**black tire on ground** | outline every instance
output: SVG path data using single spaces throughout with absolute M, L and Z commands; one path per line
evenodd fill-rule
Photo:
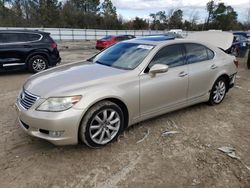
M 124 129 L 124 116 L 123 112 L 120 107 L 116 104 L 112 102 L 108 101 L 101 101 L 90 108 L 85 115 L 82 120 L 79 131 L 79 137 L 80 141 L 84 143 L 88 146 L 94 148 L 98 148 L 106 145 L 112 142 L 117 139 Z M 117 122 L 114 124 L 110 124 L 113 122 L 117 121 L 117 118 L 119 119 L 119 123 Z M 103 133 L 103 143 L 100 142 L 102 135 Z M 106 114 L 106 119 L 104 116 L 105 111 L 107 111 Z M 97 132 L 100 133 L 95 137 L 94 137 Z M 112 119 L 111 117 L 110 119 L 112 113 L 114 114 Z M 109 134 L 106 132 L 108 130 Z M 100 119 L 97 118 L 99 117 Z M 100 122 L 101 119 L 101 124 Z
M 37 73 L 47 69 L 48 67 L 48 59 L 41 55 L 36 55 L 32 56 L 30 59 L 29 57 L 28 64 L 28 70 L 33 73 Z
M 250 69 L 250 49 L 248 52 L 247 64 L 247 68 Z
M 210 97 L 208 103 L 211 105 L 217 105 L 221 103 L 224 99 L 226 95 L 228 86 L 227 80 L 223 77 L 221 77 L 217 79 L 214 84 L 210 93 Z

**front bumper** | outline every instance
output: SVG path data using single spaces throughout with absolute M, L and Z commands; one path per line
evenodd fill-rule
M 72 108 L 66 111 L 60 112 L 48 112 L 36 111 L 35 108 L 31 108 L 28 110 L 24 110 L 17 100 L 16 106 L 18 114 L 19 123 L 23 130 L 30 135 L 39 138 L 46 140 L 56 145 L 73 145 L 78 143 L 78 131 L 82 116 L 83 111 Z M 63 134 L 59 136 L 54 136 L 51 134 L 49 134 L 53 132 L 60 132 Z

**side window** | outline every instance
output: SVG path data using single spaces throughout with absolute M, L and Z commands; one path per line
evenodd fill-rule
M 209 59 L 208 57 L 207 48 L 205 46 L 198 44 L 185 44 L 186 50 L 186 52 L 187 60 L 189 64 L 205 61 Z
M 18 42 L 29 42 L 36 41 L 40 39 L 40 35 L 36 34 L 28 33 L 18 33 Z
M 149 68 L 156 64 L 165 64 L 169 66 L 169 67 L 173 67 L 180 66 L 185 64 L 184 57 L 182 51 L 182 46 L 179 44 L 174 44 L 176 45 L 171 45 L 164 47 L 158 51 L 156 55 L 154 57 L 149 65 Z
M 31 41 L 36 41 L 40 39 L 42 37 L 38 34 L 28 34 L 28 40 Z
M 123 36 L 119 36 L 121 37 L 117 37 L 116 40 L 118 41 L 122 41 L 127 40 L 127 38 Z
M 135 38 L 131 35 L 127 35 L 127 37 L 126 35 L 127 39 L 131 39 Z
M 37 34 L 23 33 L 0 33 L 0 43 L 6 43 L 6 44 L 10 43 L 25 42 L 29 42 L 38 40 L 42 37 L 41 36 Z
M 18 37 L 16 33 L 1 33 L 0 40 L 1 43 L 13 43 L 18 42 Z
M 208 61 L 209 60 L 210 60 L 214 58 L 214 52 L 211 50 L 207 48 Z
M 29 41 L 28 34 L 24 33 L 19 33 L 17 34 L 18 36 L 18 42 L 25 42 Z
M 5 42 L 4 36 L 1 32 L 0 35 L 0 44 Z

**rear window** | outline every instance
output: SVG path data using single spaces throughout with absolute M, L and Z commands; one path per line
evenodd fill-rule
M 116 37 L 117 42 L 118 41 L 122 41 L 130 39 L 126 36 L 118 36 L 120 37 Z
M 41 37 L 41 35 L 35 34 L 28 34 L 28 40 L 31 41 L 36 41 L 40 39 Z
M 185 44 L 186 50 L 186 54 L 188 63 L 191 64 L 200 62 L 205 61 L 212 59 L 213 59 L 215 53 L 206 47 L 202 45 L 198 44 Z
M 107 36 L 101 39 L 102 40 L 109 40 L 113 37 L 111 36 Z
M 43 42 L 47 42 L 50 43 L 55 41 L 51 38 L 50 34 L 46 34 L 44 35 L 43 36 Z

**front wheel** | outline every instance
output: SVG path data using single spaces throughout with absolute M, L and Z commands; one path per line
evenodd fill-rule
M 124 127 L 124 116 L 122 111 L 120 107 L 114 103 L 109 101 L 103 101 L 98 103 L 92 107 L 87 112 L 83 119 L 80 127 L 79 134 L 80 140 L 90 147 L 96 148 L 101 147 L 109 143 L 110 143 L 116 139 L 122 131 Z
M 210 95 L 209 104 L 213 105 L 217 105 L 221 103 L 224 99 L 226 95 L 227 85 L 226 79 L 222 77 L 218 79 L 217 80 L 214 85 L 211 91 Z

